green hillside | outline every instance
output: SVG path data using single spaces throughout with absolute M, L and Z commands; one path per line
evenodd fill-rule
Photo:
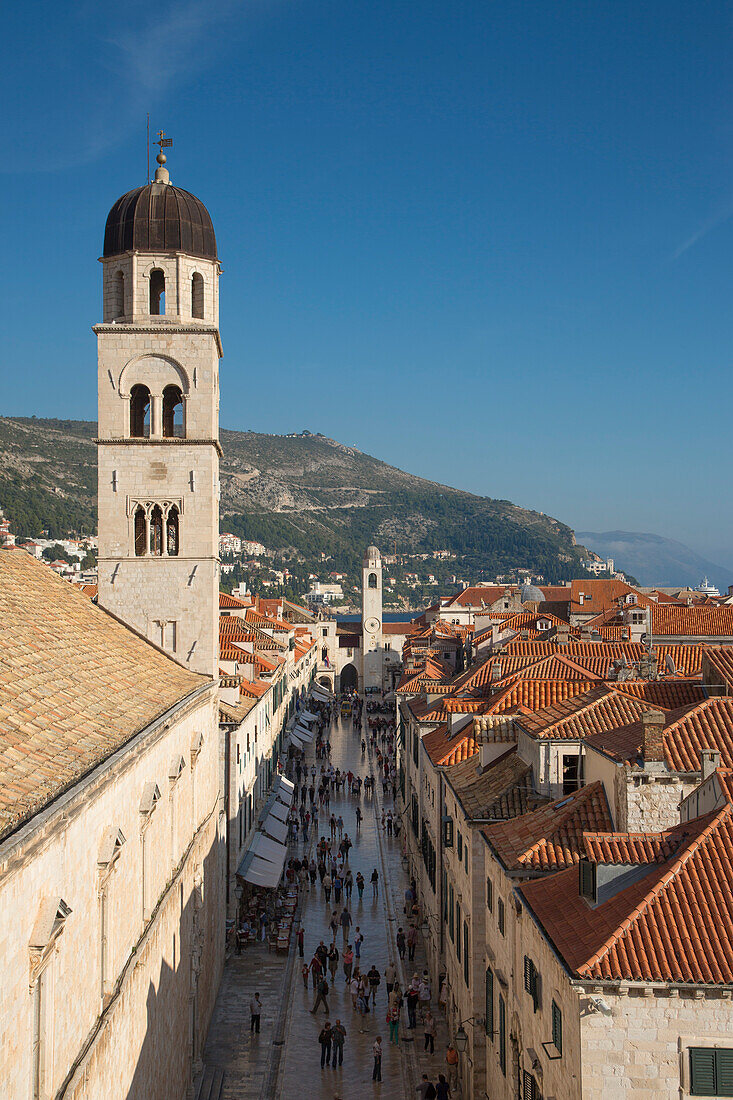
M 247 432 L 222 431 L 222 529 L 263 542 L 269 549 L 290 549 L 306 559 L 329 555 L 335 568 L 353 574 L 359 566 L 365 545 L 375 541 L 385 553 L 415 554 L 447 549 L 459 556 L 452 569 L 483 570 L 488 577 L 524 568 L 543 575 L 548 583 L 581 574 L 585 549 L 576 547 L 572 530 L 553 518 L 520 508 L 508 501 L 477 496 L 416 477 L 365 454 L 319 435 L 279 436 Z M 18 535 L 33 536 L 46 529 L 52 537 L 96 530 L 96 425 L 92 422 L 0 417 L 0 504 Z

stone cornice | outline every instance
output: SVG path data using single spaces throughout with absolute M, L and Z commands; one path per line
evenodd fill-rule
M 213 438 L 205 439 L 197 439 L 174 437 L 151 438 L 147 437 L 129 437 L 104 439 L 98 437 L 91 441 L 97 445 L 126 446 L 150 445 L 155 446 L 180 446 L 184 445 L 201 446 L 213 446 L 217 451 L 220 457 L 224 455 L 219 441 Z
M 171 333 L 192 335 L 193 334 L 213 335 L 216 341 L 219 358 L 223 358 L 223 351 L 219 329 L 214 325 L 196 324 L 186 325 L 178 323 L 140 324 L 123 322 L 119 323 L 100 323 L 92 326 L 92 331 L 96 334 L 118 334 L 125 333 L 162 335 Z

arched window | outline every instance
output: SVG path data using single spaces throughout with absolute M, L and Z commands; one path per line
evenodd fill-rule
M 130 435 L 137 438 L 150 437 L 150 393 L 147 387 L 141 384 L 137 384 L 132 387 L 130 405 Z
M 150 273 L 150 315 L 165 315 L 165 277 L 164 272 L 160 269 L 153 269 Z
M 125 314 L 125 279 L 123 271 L 118 271 L 114 278 L 114 296 L 112 308 L 112 319 L 123 317 Z
M 161 556 L 163 552 L 163 517 L 161 507 L 156 504 L 152 509 L 150 515 L 150 554 L 156 556 Z
M 166 524 L 166 532 L 167 540 L 166 544 L 167 554 L 170 556 L 177 556 L 179 551 L 179 515 L 178 508 L 174 505 L 169 509 Z
M 135 556 L 144 556 L 146 553 L 146 546 L 147 542 L 146 533 L 146 517 L 144 507 L 138 506 L 135 511 L 134 516 L 134 524 Z
M 368 587 L 371 589 L 377 589 L 378 585 L 377 573 L 371 572 L 368 577 Z
M 163 390 L 163 437 L 183 437 L 183 402 L 180 388 L 170 384 Z
M 204 319 L 204 281 L 203 276 L 197 272 L 192 275 L 192 318 Z

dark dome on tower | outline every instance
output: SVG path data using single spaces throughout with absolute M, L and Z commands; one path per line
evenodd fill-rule
M 119 198 L 110 211 L 106 223 L 103 253 L 105 258 L 131 251 L 154 252 L 181 251 L 190 255 L 211 260 L 217 260 L 216 241 L 211 217 L 202 202 L 192 194 L 165 182 L 153 182 L 129 192 Z

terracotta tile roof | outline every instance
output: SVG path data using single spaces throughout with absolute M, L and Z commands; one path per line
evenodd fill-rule
M 240 616 L 222 616 L 219 620 L 219 633 L 221 639 L 226 638 L 231 640 L 236 639 L 253 641 L 256 636 L 255 632 Z
M 733 767 L 733 698 L 717 697 L 668 713 L 666 717 L 663 738 L 665 763 L 673 772 L 700 772 L 700 753 L 702 749 L 715 749 L 720 752 L 722 764 L 727 768 Z M 587 739 L 586 744 L 619 762 L 634 766 L 640 757 L 642 742 L 642 726 L 640 721 Z
M 517 585 L 495 585 L 493 586 L 470 586 L 449 599 L 443 604 L 443 608 L 456 607 L 481 607 L 482 602 L 488 606 L 508 593 L 514 594 L 519 590 Z
M 251 710 L 255 707 L 257 701 L 255 698 L 243 697 L 238 704 L 233 705 L 220 700 L 219 703 L 219 721 L 225 723 L 233 723 L 240 724 Z
M 78 587 L 85 596 L 90 599 L 95 599 L 98 595 L 98 585 L 91 583 L 81 583 Z
M 484 836 L 506 870 L 510 872 L 539 872 L 554 871 L 578 863 L 585 850 L 583 833 L 588 830 L 609 832 L 613 826 L 602 783 L 597 782 L 581 788 L 574 793 L 514 819 L 488 826 L 483 830 Z
M 527 712 L 540 710 L 551 706 L 560 701 L 589 691 L 600 685 L 595 681 L 571 680 L 516 680 L 489 700 L 484 713 L 490 714 Z
M 676 636 L 714 637 L 719 636 L 733 637 L 733 606 L 694 606 L 654 605 L 652 615 L 652 629 L 655 636 L 671 635 Z
M 606 642 L 570 638 L 569 642 L 561 643 L 555 641 L 530 641 L 514 640 L 502 647 L 502 655 L 532 657 L 538 658 L 560 652 L 583 666 L 586 658 L 595 659 L 601 657 L 607 660 L 610 667 L 614 661 L 625 658 L 629 665 L 639 661 L 645 656 L 646 647 L 641 644 L 627 641 Z M 659 667 L 659 675 L 665 674 L 665 658 L 669 655 L 674 662 L 677 674 L 687 678 L 695 678 L 701 675 L 704 646 L 697 644 L 663 644 L 654 644 Z
M 242 610 L 251 606 L 250 602 L 245 602 L 227 593 L 219 591 L 219 605 L 220 609 L 229 610 Z
M 472 756 L 478 752 L 478 746 L 473 736 L 474 719 L 469 717 L 464 720 L 460 721 L 456 730 L 452 731 L 447 723 L 443 723 L 422 738 L 422 745 L 434 766 L 452 766 Z
M 253 681 L 242 681 L 240 688 L 240 695 L 243 697 L 249 696 L 255 698 L 259 698 L 265 694 L 272 687 L 271 683 L 258 680 Z
M 477 767 L 477 758 L 473 757 L 452 767 L 445 774 L 446 784 L 455 794 L 460 802 L 467 817 L 473 820 L 503 819 L 525 813 L 534 808 L 541 801 L 532 790 L 531 779 L 531 767 L 516 752 L 513 746 L 481 772 Z
M 653 605 L 653 601 L 623 581 L 612 579 L 604 579 L 587 578 L 580 580 L 574 580 L 571 584 L 571 593 L 570 610 L 572 614 L 597 614 L 602 611 L 613 606 L 617 606 L 620 599 L 632 594 L 636 596 L 636 605 L 643 607 Z M 582 604 L 579 600 L 582 593 L 584 597 Z
M 611 686 L 620 692 L 633 697 L 641 699 L 663 709 L 674 709 L 703 701 L 706 697 L 706 692 L 702 685 L 693 681 L 671 681 L 635 681 L 613 682 Z
M 410 635 L 414 633 L 417 628 L 412 622 L 382 622 L 382 634 L 399 635 Z
M 105 612 L 74 587 L 22 550 L 1 550 L 0 555 L 0 617 L 4 640 L 0 653 L 0 837 L 28 819 L 176 703 L 207 682 L 207 677 L 189 672 Z
M 642 878 L 593 908 L 579 895 L 578 870 L 574 867 L 521 886 L 520 894 L 574 975 L 592 980 L 630 980 L 733 984 L 733 908 L 729 902 L 733 891 L 733 808 L 729 803 L 721 810 L 665 832 L 664 837 L 680 836 L 679 848 L 664 861 L 647 863 L 648 871 Z
M 549 707 L 531 714 L 523 714 L 516 720 L 526 732 L 535 737 L 542 738 L 581 740 L 589 736 L 624 726 L 640 719 L 642 713 L 654 705 L 629 697 L 605 685 L 568 699 L 563 700 Z
M 583 855 L 592 862 L 604 864 L 643 864 L 664 862 L 676 853 L 682 841 L 682 836 L 679 831 L 672 833 L 615 833 L 607 829 L 600 832 L 587 832 L 583 838 Z
M 716 671 L 730 692 L 733 687 L 733 646 L 728 646 L 707 644 L 700 647 L 709 667 Z
M 429 703 L 411 703 L 411 710 L 421 723 L 448 723 L 452 714 L 478 714 L 485 713 L 488 707 L 488 700 L 477 700 L 448 697 Z
M 572 590 L 570 585 L 566 586 L 552 586 L 538 585 L 543 594 L 546 602 L 559 602 L 557 603 L 568 602 L 571 598 L 571 594 Z

